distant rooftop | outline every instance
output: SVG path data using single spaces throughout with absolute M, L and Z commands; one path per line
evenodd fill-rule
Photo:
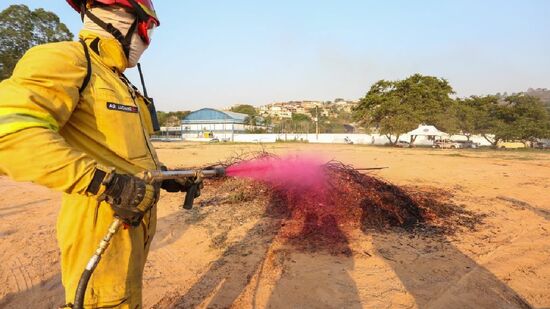
M 199 123 L 244 123 L 248 115 L 246 114 L 219 110 L 211 108 L 204 108 L 199 110 L 192 112 L 182 119 L 182 123 L 186 124 Z
M 434 126 L 432 125 L 428 125 L 422 124 L 418 126 L 418 128 L 414 130 L 407 133 L 408 135 L 427 136 L 441 136 L 448 135 L 448 134 L 439 130 Z

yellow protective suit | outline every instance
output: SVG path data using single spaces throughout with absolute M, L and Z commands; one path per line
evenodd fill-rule
M 61 251 L 62 281 L 65 288 L 67 303 L 73 303 L 75 290 L 82 272 L 113 219 L 113 212 L 109 204 L 97 201 L 96 196 L 87 196 L 86 191 L 97 165 L 115 168 L 118 173 L 136 174 L 144 170 L 156 169 L 160 166 L 155 152 L 148 138 L 151 129 L 150 116 L 144 99 L 119 77 L 128 64 L 120 44 L 114 39 L 98 38 L 91 32 L 82 31 L 79 36 L 90 46 L 91 72 L 90 82 L 83 92 L 79 91 L 87 72 L 87 62 L 83 47 L 79 42 L 65 42 L 42 45 L 30 49 L 17 65 L 11 78 L 0 83 L 0 173 L 5 174 L 17 181 L 31 181 L 63 192 L 62 204 L 57 223 L 58 244 Z M 153 207 L 138 227 L 119 230 L 95 271 L 88 286 L 85 302 L 86 308 L 141 308 L 142 275 L 148 251 L 156 226 L 156 207 Z

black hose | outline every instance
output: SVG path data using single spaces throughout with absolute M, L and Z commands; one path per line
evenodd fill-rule
M 75 294 L 74 305 L 73 303 L 72 308 L 77 309 L 84 309 L 84 300 L 87 287 L 89 281 L 100 260 L 102 255 L 108 247 L 111 240 L 123 223 L 121 219 L 115 216 L 109 228 L 107 233 L 102 240 L 99 245 L 94 254 L 88 262 L 80 278 Z
M 84 307 L 84 302 L 87 286 L 92 275 L 99 261 L 98 257 L 96 260 L 95 258 L 95 263 L 90 267 L 86 267 L 81 276 L 75 293 L 75 297 L 73 307 L 73 309 L 83 309 Z

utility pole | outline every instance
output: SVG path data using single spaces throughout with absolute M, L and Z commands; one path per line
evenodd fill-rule
M 319 136 L 318 136 L 319 134 L 319 118 L 318 107 L 317 105 L 315 106 L 316 110 L 316 119 L 315 117 L 316 125 L 316 139 L 318 142 Z

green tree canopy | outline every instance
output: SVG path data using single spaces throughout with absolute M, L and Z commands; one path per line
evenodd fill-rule
M 240 113 L 247 114 L 248 116 L 245 122 L 249 125 L 255 126 L 262 119 L 258 117 L 256 108 L 254 106 L 246 104 L 240 104 L 242 105 L 238 105 L 231 108 L 230 111 Z
M 366 126 L 378 129 L 379 133 L 387 136 L 391 143 L 396 143 L 401 135 L 414 129 L 421 123 L 432 124 L 443 130 L 450 131 L 457 131 L 456 119 L 455 101 L 449 96 L 455 92 L 446 80 L 440 78 L 415 74 L 403 80 L 393 81 L 381 80 L 374 84 L 366 95 L 360 101 L 353 111 L 354 119 Z
M 312 120 L 308 115 L 297 113 L 293 113 L 292 116 L 292 121 L 299 122 L 312 122 Z
M 548 111 L 540 99 L 526 95 L 521 94 L 517 95 L 508 96 L 503 99 L 497 96 L 487 96 L 481 97 L 475 96 L 462 100 L 461 104 L 469 113 L 469 120 L 463 123 L 464 128 L 468 128 L 469 134 L 480 134 L 495 147 L 500 141 L 507 140 L 521 140 L 525 142 L 550 136 L 550 116 Z
M 496 96 L 487 95 L 489 96 L 473 96 L 463 99 L 458 99 L 456 107 L 457 109 L 458 127 L 462 134 L 466 136 L 469 139 L 472 134 L 479 134 L 483 136 L 487 139 L 488 136 L 492 135 L 496 127 L 500 125 L 497 115 L 500 108 L 499 102 L 500 98 Z
M 62 23 L 57 15 L 40 8 L 32 11 L 25 5 L 11 5 L 0 13 L 0 80 L 6 79 L 11 75 L 16 64 L 26 51 L 33 46 L 46 43 L 73 40 L 73 35 L 68 29 L 65 24 Z
M 540 99 L 550 113 L 550 90 L 549 90 L 545 88 L 539 88 L 535 89 L 529 88 L 525 94 L 527 95 L 535 97 Z
M 533 141 L 539 138 L 545 138 L 550 136 L 550 116 L 548 111 L 539 98 L 521 94 L 508 97 L 505 99 L 506 103 L 501 119 L 507 128 L 503 131 L 508 134 L 505 137 L 509 139 L 516 139 L 524 141 Z M 499 129 L 494 133 L 498 136 Z
M 472 97 L 461 99 L 457 99 L 455 105 L 456 126 L 459 132 L 470 140 L 471 136 L 475 134 L 489 134 L 492 127 L 490 121 L 488 112 L 491 106 L 498 104 L 499 97 L 495 96 L 487 96 L 483 97 L 477 96 L 470 96 Z
M 231 108 L 230 110 L 233 112 L 241 113 L 246 114 L 250 116 L 256 116 L 257 114 L 256 108 L 254 106 L 246 104 L 241 104 L 243 105 L 238 105 Z
M 157 111 L 157 117 L 159 121 L 160 126 L 164 126 L 168 127 L 179 126 L 181 125 L 181 120 L 185 117 L 191 112 L 189 111 L 183 111 L 169 112 Z

